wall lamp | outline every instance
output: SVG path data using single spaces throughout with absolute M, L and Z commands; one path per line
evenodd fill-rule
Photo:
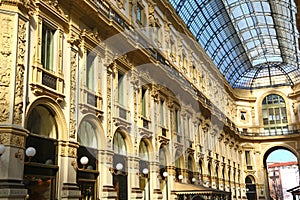
M 30 162 L 32 157 L 36 155 L 36 149 L 33 147 L 28 147 L 25 151 L 25 155 L 29 158 L 28 162 Z M 18 149 L 18 150 L 15 154 L 15 158 L 19 159 L 21 162 L 24 158 L 23 157 L 23 154 L 22 149 Z
M 1 158 L 2 154 L 4 154 L 6 149 L 4 145 L 2 144 L 0 144 L 0 156 Z
M 167 178 L 168 176 L 168 172 L 163 172 L 163 174 L 162 174 L 164 178 Z
M 115 168 L 112 168 L 112 167 L 109 169 L 112 174 L 117 175 L 126 175 L 126 173 L 123 173 L 122 170 L 124 167 L 125 166 L 121 163 L 117 163 L 115 166 Z
M 191 183 L 195 183 L 196 182 L 196 178 L 194 176 L 191 181 L 193 182 Z
M 89 161 L 88 157 L 84 156 L 80 158 L 80 163 L 82 164 L 83 168 L 81 169 L 85 169 L 85 167 L 88 163 Z M 78 166 L 78 164 L 76 160 L 75 158 L 75 160 L 71 162 L 71 164 L 74 168 L 75 169 L 80 169 Z
M 178 179 L 180 182 L 183 178 L 183 175 L 178 175 Z
M 139 176 L 143 176 L 147 178 L 148 178 L 149 170 L 148 168 L 143 168 L 142 172 L 141 174 L 140 172 L 136 174 Z

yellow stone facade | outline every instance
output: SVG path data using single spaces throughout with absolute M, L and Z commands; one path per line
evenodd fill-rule
M 268 187 L 265 160 L 271 151 L 280 148 L 290 150 L 299 160 L 300 98 L 300 84 L 290 87 L 263 88 L 250 91 L 231 88 L 167 1 L 135 0 L 71 0 L 67 1 L 53 0 L 1 0 L 0 5 L 0 141 L 5 147 L 5 151 L 0 159 L 0 199 L 116 199 L 180 199 L 184 197 L 199 199 L 217 198 L 224 199 L 247 199 L 246 176 L 250 177 L 256 187 L 255 194 L 257 199 L 268 199 Z M 281 95 L 285 103 L 289 134 L 275 135 L 264 135 L 262 104 L 264 98 L 271 94 Z M 179 183 L 189 187 L 208 188 L 208 192 L 191 193 L 177 188 Z M 89 155 L 89 163 L 94 163 L 90 168 L 80 164 L 80 159 L 85 155 Z M 25 149 L 35 145 L 36 155 L 31 158 L 26 156 Z M 122 159 L 123 169 L 117 170 L 118 159 Z M 250 157 L 251 166 L 246 162 L 245 151 Z M 42 192 L 41 184 L 47 184 L 47 192 Z M 49 155 L 51 162 L 44 162 L 44 157 Z M 42 197 L 38 197 L 36 193 L 44 193 Z M 163 172 L 168 172 L 167 177 L 163 177 Z M 149 172 L 143 174 L 145 167 Z

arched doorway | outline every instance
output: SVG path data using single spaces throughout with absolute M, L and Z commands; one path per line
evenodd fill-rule
M 125 136 L 122 132 L 118 131 L 117 131 L 114 136 L 113 141 L 113 149 L 114 153 L 113 160 L 113 171 L 114 169 L 113 176 L 113 182 L 115 189 L 117 193 L 117 199 L 120 200 L 127 200 L 128 198 L 128 189 L 127 176 L 128 178 L 127 169 L 127 148 L 125 140 Z
M 250 175 L 249 175 L 245 178 L 246 190 L 246 195 L 248 200 L 255 200 L 257 199 L 256 190 L 256 186 L 254 177 Z
M 97 134 L 97 129 L 95 125 L 91 121 L 87 120 L 83 120 L 80 124 L 78 132 L 78 141 L 80 145 L 77 151 L 77 161 L 78 165 L 77 174 L 77 182 L 81 191 L 81 199 L 87 200 L 96 199 L 96 182 L 99 172 L 98 173 L 97 158 L 98 145 Z M 86 164 L 82 165 L 82 159 L 86 159 Z
M 275 146 L 267 151 L 264 156 L 265 178 L 266 178 L 267 186 L 266 188 L 268 193 L 267 194 L 270 199 L 293 199 L 292 194 L 288 190 L 299 186 L 299 174 L 298 161 L 296 156 L 291 150 L 286 147 L 280 146 Z
M 139 164 L 139 170 L 140 178 L 139 176 L 140 189 L 142 190 L 143 194 L 143 200 L 150 200 L 150 184 L 149 179 L 150 181 L 149 173 L 150 169 L 149 154 L 148 142 L 147 144 L 145 140 L 141 140 L 139 148 L 139 155 L 140 159 Z
M 160 188 L 162 192 L 164 200 L 168 200 L 169 196 L 168 185 L 168 176 L 167 165 L 167 161 L 166 146 L 162 145 L 159 150 L 159 159 L 160 167 L 159 165 L 160 171 Z
M 27 128 L 30 133 L 26 139 L 26 156 L 24 164 L 24 183 L 27 190 L 28 188 L 29 200 L 52 199 L 56 199 L 56 175 L 58 170 L 57 151 L 57 147 L 58 129 L 56 116 L 52 109 L 45 105 L 39 104 L 32 109 L 29 114 L 27 122 Z

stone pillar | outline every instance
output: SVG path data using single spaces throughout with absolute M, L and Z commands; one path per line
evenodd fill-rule
M 25 157 L 24 153 L 26 137 L 28 133 L 23 127 L 24 119 L 24 104 L 26 91 L 24 91 L 24 80 L 25 62 L 27 49 L 28 22 L 25 16 L 21 18 L 17 12 L 6 12 L 6 9 L 10 10 L 14 9 L 17 11 L 18 7 L 14 8 L 8 1 L 0 3 L 0 88 L 0 144 L 5 145 L 5 151 L 0 158 L 0 199 L 24 200 L 27 194 L 27 191 L 22 183 L 24 170 L 24 161 Z
M 170 192 L 173 190 L 174 186 L 176 173 L 175 168 L 174 166 L 168 166 L 167 169 L 168 174 L 167 181 L 168 200 L 173 200 L 177 199 L 177 195 L 173 193 Z
M 76 181 L 77 173 L 77 152 L 78 144 L 73 142 L 60 141 L 58 145 L 58 157 L 59 173 L 58 171 L 59 177 L 59 188 L 61 188 L 57 191 L 59 192 L 58 196 L 60 196 L 62 200 L 72 200 L 79 199 L 81 195 L 81 192 L 77 184 L 77 179 Z
M 99 186 L 98 193 L 99 198 L 103 200 L 114 199 L 116 199 L 117 195 L 117 194 L 114 187 L 113 182 L 112 167 L 113 169 L 113 152 L 111 151 L 105 150 L 103 151 L 99 151 L 99 155 L 100 154 L 98 157 L 99 159 L 99 171 L 100 173 L 98 179 Z
M 14 200 L 24 200 L 27 194 L 27 190 L 22 183 L 24 170 L 24 162 L 25 156 L 24 152 L 25 144 L 25 138 L 27 134 L 26 130 L 10 127 L 0 126 L 0 138 L 1 144 L 5 145 L 5 151 L 0 158 L 0 199 L 7 200 L 9 199 Z
M 150 175 L 149 173 L 150 179 L 150 199 L 155 199 L 159 200 L 163 198 L 163 196 L 160 187 L 160 182 L 161 178 L 159 172 L 159 163 L 157 162 L 150 162 Z
M 128 168 L 128 194 L 130 198 L 130 199 L 134 200 L 138 199 L 142 199 L 142 191 L 140 190 L 139 181 L 139 159 L 135 157 L 129 157 L 127 158 Z

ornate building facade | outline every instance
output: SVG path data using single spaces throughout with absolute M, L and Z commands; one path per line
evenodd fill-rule
M 1 0 L 0 5 L 0 112 L 0 139 L 2 154 L 0 160 L 0 199 L 121 199 L 242 199 L 269 199 L 266 157 L 274 150 L 280 148 L 289 150 L 299 159 L 300 99 L 300 84 L 251 90 L 235 89 L 231 87 L 167 1 L 135 0 L 113 0 L 109 1 L 93 0 Z

